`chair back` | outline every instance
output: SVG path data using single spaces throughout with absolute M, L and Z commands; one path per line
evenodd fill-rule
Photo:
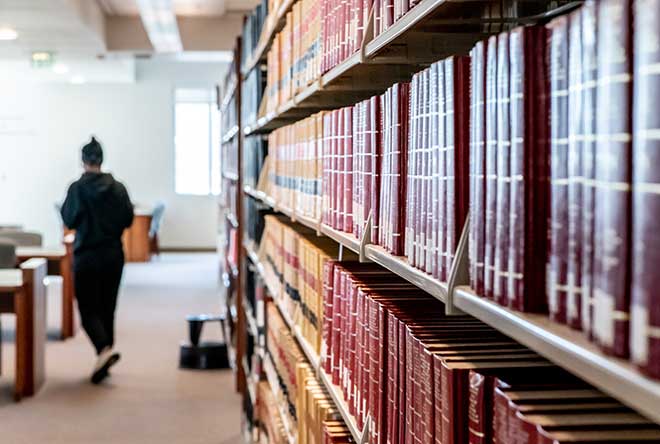
M 0 238 L 0 269 L 15 268 L 17 264 L 16 251 L 16 244 L 10 240 L 6 239 Z
M 151 223 L 149 233 L 149 237 L 152 238 L 158 234 L 162 221 L 165 209 L 165 205 L 163 201 L 158 201 L 155 205 L 153 209 Z
M 36 232 L 20 231 L 16 231 L 6 230 L 1 232 L 0 237 L 12 241 L 16 246 L 23 247 L 21 246 L 30 247 L 38 247 L 42 246 L 43 240 L 42 235 Z

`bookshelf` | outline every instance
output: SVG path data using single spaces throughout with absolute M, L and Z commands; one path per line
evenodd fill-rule
M 358 51 L 320 76 L 272 112 L 260 115 L 255 122 L 246 123 L 238 131 L 245 137 L 257 134 L 263 134 L 296 122 L 317 112 L 355 104 L 364 99 L 381 93 L 395 83 L 406 80 L 429 64 L 452 54 L 466 54 L 476 41 L 516 25 L 542 23 L 574 10 L 581 5 L 582 1 L 563 1 L 545 2 L 548 10 L 527 13 L 524 8 L 493 11 L 494 1 L 422 0 L 390 27 L 378 35 L 374 35 L 372 15 L 369 20 L 364 41 Z M 660 381 L 649 378 L 627 361 L 607 355 L 580 332 L 551 321 L 546 315 L 523 313 L 503 307 L 474 293 L 468 286 L 468 252 L 467 225 L 463 231 L 447 280 L 442 281 L 409 264 L 405 257 L 393 255 L 380 246 L 330 227 L 315 219 L 298 214 L 295 209 L 282 206 L 277 200 L 260 189 L 244 185 L 241 198 L 255 200 L 291 221 L 314 231 L 317 236 L 332 239 L 344 249 L 357 253 L 361 262 L 376 263 L 443 302 L 448 314 L 467 314 L 481 321 L 577 376 L 660 425 Z M 339 387 L 334 386 L 321 367 L 319 358 L 280 303 L 281 288 L 268 288 L 281 314 L 321 383 L 331 396 L 355 442 L 364 442 L 368 433 L 358 429 Z M 285 0 L 270 23 L 264 29 L 257 50 L 243 71 L 243 75 L 263 61 L 275 35 L 293 2 Z M 243 242 L 243 251 L 258 273 L 264 275 L 264 267 L 260 262 L 256 243 Z M 509 5 L 519 5 L 514 0 L 503 2 Z

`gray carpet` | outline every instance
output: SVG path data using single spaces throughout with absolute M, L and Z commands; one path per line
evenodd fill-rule
M 111 378 L 101 386 L 94 386 L 87 382 L 95 357 L 84 331 L 79 329 L 75 338 L 63 342 L 49 341 L 47 348 L 47 383 L 38 394 L 17 404 L 12 401 L 14 347 L 11 341 L 3 341 L 3 360 L 0 381 L 0 442 L 9 444 L 62 443 L 141 443 L 232 444 L 240 442 L 240 397 L 235 393 L 233 376 L 230 370 L 207 372 L 178 370 L 178 343 L 187 336 L 186 314 L 218 311 L 220 303 L 217 287 L 217 261 L 212 254 L 165 254 L 148 264 L 128 264 L 125 271 L 119 303 L 117 325 L 117 348 L 122 354 L 122 361 L 113 369 Z M 216 338 L 220 333 L 220 326 L 208 325 L 202 338 Z M 49 307 L 50 324 L 54 323 L 59 309 L 54 301 Z M 3 316 L 3 330 L 13 329 L 11 316 Z

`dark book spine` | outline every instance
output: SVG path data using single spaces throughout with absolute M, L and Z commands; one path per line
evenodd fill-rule
M 487 46 L 484 41 L 479 41 L 471 52 L 472 69 L 470 94 L 471 106 L 471 128 L 470 140 L 471 144 L 470 161 L 471 172 L 470 193 L 470 237 L 469 241 L 470 251 L 470 284 L 478 295 L 484 295 L 484 279 L 485 199 L 485 132 L 486 128 L 485 103 L 486 79 L 485 73 L 486 65 L 486 52 Z
M 565 324 L 567 312 L 566 306 L 568 285 L 568 195 L 568 92 L 568 16 L 563 16 L 554 20 L 548 25 L 550 66 L 551 105 L 550 169 L 551 173 L 550 204 L 549 255 L 546 278 L 549 314 L 551 319 Z
M 518 311 L 541 312 L 546 311 L 545 284 L 546 242 L 547 232 L 548 142 L 549 135 L 548 120 L 548 108 L 549 84 L 547 78 L 546 43 L 546 30 L 542 25 L 514 29 L 510 34 L 511 116 L 511 137 L 512 145 L 510 162 L 511 174 L 509 253 L 509 305 Z
M 497 103 L 496 110 L 497 132 L 497 145 L 496 168 L 497 172 L 496 185 L 496 213 L 494 263 L 493 278 L 493 295 L 496 302 L 502 305 L 508 305 L 507 285 L 508 281 L 508 269 L 509 229 L 510 213 L 509 209 L 510 195 L 510 155 L 511 151 L 510 128 L 510 79 L 509 34 L 505 32 L 498 35 L 497 46 L 497 75 L 496 87 Z
M 660 13 L 657 2 L 650 0 L 639 0 L 635 3 L 634 72 L 634 116 L 633 163 L 633 230 L 632 234 L 633 252 L 631 306 L 631 329 L 630 348 L 633 362 L 654 377 L 660 378 L 660 301 L 658 290 L 660 286 L 660 278 L 657 273 L 657 267 L 660 262 L 660 233 L 658 229 L 658 218 L 660 214 L 660 140 L 660 117 L 656 105 L 660 96 L 660 48 L 657 43 L 660 38 Z
M 460 56 L 455 58 L 454 105 L 455 146 L 454 165 L 455 197 L 454 215 L 453 246 L 449 261 L 450 267 L 453 266 L 454 258 L 460 237 L 467 219 L 469 210 L 469 194 L 470 190 L 469 177 L 470 153 L 470 95 L 469 90 L 470 84 L 471 61 L 469 56 Z
M 584 181 L 582 175 L 583 128 L 582 81 L 582 11 L 578 10 L 569 16 L 569 31 L 568 36 L 569 52 L 568 56 L 569 76 L 568 120 L 568 247 L 566 316 L 568 325 L 576 329 L 580 329 L 582 324 L 582 305 L 581 301 L 583 289 L 582 284 L 582 211 Z
M 606 352 L 625 358 L 629 351 L 630 261 L 631 169 L 632 81 L 632 22 L 630 1 L 603 0 L 598 3 L 598 73 L 596 125 L 597 157 L 595 177 L 594 284 L 595 307 L 594 320 L 594 331 L 596 339 Z
M 582 213 L 581 225 L 582 243 L 581 263 L 582 267 L 581 280 L 582 294 L 582 329 L 589 337 L 593 337 L 593 317 L 594 307 L 593 300 L 594 228 L 594 196 L 595 192 L 594 183 L 595 164 L 596 104 L 597 56 L 597 2 L 593 0 L 588 0 L 581 9 L 582 21 L 582 98 L 583 102 L 582 125 L 583 138 L 582 143 L 582 170 L 581 175 L 583 180 Z
M 488 41 L 486 72 L 486 159 L 485 163 L 486 187 L 485 233 L 484 278 L 485 296 L 490 299 L 494 299 L 495 259 L 496 222 L 497 186 L 497 63 L 498 46 L 497 36 L 491 36 Z

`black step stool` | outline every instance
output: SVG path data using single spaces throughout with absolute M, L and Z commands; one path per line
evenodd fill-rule
M 189 327 L 190 343 L 183 342 L 180 346 L 180 360 L 179 367 L 185 369 L 225 369 L 230 367 L 225 332 L 225 325 L 226 317 L 223 315 L 193 315 L 186 317 Z M 223 339 L 223 342 L 207 341 L 199 343 L 203 327 L 206 322 L 220 322 Z

